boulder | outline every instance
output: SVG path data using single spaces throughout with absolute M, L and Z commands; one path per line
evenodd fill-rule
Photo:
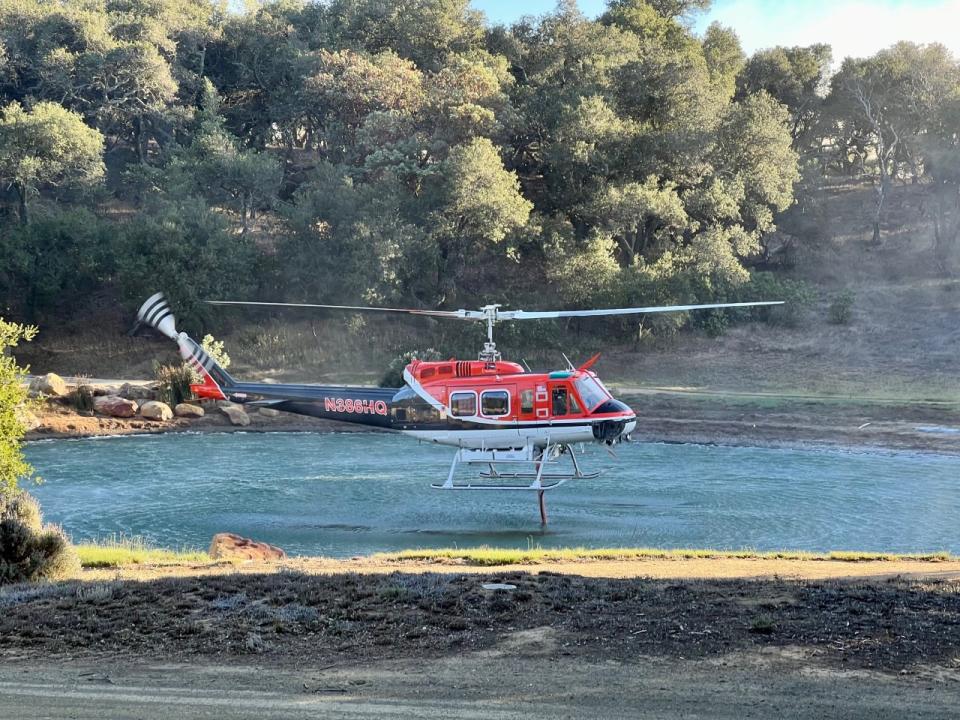
M 136 415 L 138 408 L 138 404 L 132 400 L 117 396 L 103 396 L 94 398 L 94 408 L 96 412 L 113 417 L 126 418 L 132 417 Z
M 265 417 L 273 418 L 280 415 L 280 411 L 275 409 L 266 407 L 263 407 L 258 410 L 259 414 Z
M 41 420 L 30 410 L 24 407 L 18 407 L 15 412 L 17 418 L 23 425 L 27 432 L 34 430 L 41 425 Z
M 250 425 L 251 421 L 249 416 L 242 407 L 235 405 L 231 406 L 225 406 L 220 408 L 221 412 L 227 416 L 233 426 L 246 426 Z
M 199 418 L 204 416 L 205 412 L 203 408 L 197 405 L 189 403 L 179 403 L 174 409 L 174 413 L 177 417 L 188 418 Z
M 120 393 L 120 388 L 116 386 L 104 385 L 98 385 L 93 387 L 93 392 L 94 396 L 119 395 Z
M 235 559 L 265 561 L 285 559 L 286 555 L 285 551 L 269 544 L 249 539 L 233 533 L 220 533 L 213 536 L 208 554 L 214 559 L 225 559 L 230 560 Z
M 172 419 L 174 413 L 167 404 L 159 401 L 146 401 L 140 408 L 140 413 L 142 417 L 151 420 L 164 421 Z
M 130 383 L 126 383 L 121 386 L 119 393 L 121 397 L 133 400 L 150 400 L 154 398 L 154 390 L 148 386 L 142 385 L 135 385 Z
M 69 392 L 65 381 L 58 375 L 54 373 L 47 374 L 33 378 L 29 386 L 30 395 L 43 395 L 55 397 L 61 397 L 66 396 Z

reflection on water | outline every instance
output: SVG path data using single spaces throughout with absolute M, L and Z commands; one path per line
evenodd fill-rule
M 865 549 L 897 551 L 960 550 L 956 520 L 960 506 L 960 458 L 914 453 L 856 452 L 634 443 L 618 447 L 616 460 L 597 448 L 583 460 L 605 471 L 598 479 L 573 481 L 547 495 L 551 524 L 541 530 L 534 493 L 442 492 L 428 486 L 445 478 L 452 450 L 422 445 L 398 435 L 350 434 L 251 434 L 139 436 L 105 440 L 63 440 L 28 444 L 26 453 L 46 482 L 34 490 L 49 521 L 60 523 L 77 540 L 117 534 L 142 535 L 155 544 L 176 547 L 205 547 L 213 534 L 227 530 L 276 544 L 291 553 L 340 556 L 413 547 L 492 545 L 505 547 L 628 546 L 828 550 Z

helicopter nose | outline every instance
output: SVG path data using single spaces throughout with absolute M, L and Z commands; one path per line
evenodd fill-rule
M 612 444 L 632 431 L 636 424 L 635 418 L 630 419 L 624 418 L 622 419 L 610 419 L 594 424 L 592 429 L 594 437 L 597 441 Z

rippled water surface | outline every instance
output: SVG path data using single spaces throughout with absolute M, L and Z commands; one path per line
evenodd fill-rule
M 618 447 L 616 460 L 597 447 L 582 462 L 605 472 L 597 479 L 572 482 L 548 494 L 550 526 L 541 531 L 534 493 L 442 492 L 428 486 L 445 478 L 453 451 L 424 445 L 398 435 L 347 434 L 265 434 L 165 435 L 29 443 L 26 454 L 46 481 L 32 490 L 42 503 L 47 520 L 62 524 L 76 541 L 115 534 L 140 535 L 161 546 L 205 547 L 213 534 L 226 530 L 276 544 L 291 553 L 341 556 L 412 547 L 469 546 L 640 546 L 831 550 L 960 551 L 960 458 L 927 454 L 721 447 L 632 443 Z

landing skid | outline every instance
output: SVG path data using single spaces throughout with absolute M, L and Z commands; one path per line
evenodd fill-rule
M 599 476 L 599 471 L 586 473 L 581 470 L 573 447 L 567 444 L 549 444 L 541 450 L 530 445 L 514 450 L 459 449 L 455 454 L 447 479 L 443 484 L 431 484 L 432 488 L 446 490 L 480 490 L 537 491 L 542 525 L 548 524 L 545 503 L 545 492 L 558 487 L 572 479 L 590 479 Z M 531 480 L 530 484 L 472 483 L 454 483 L 454 476 L 459 463 L 488 465 L 489 470 L 479 474 L 482 478 L 498 480 Z M 557 465 L 562 454 L 568 454 L 572 464 L 572 472 L 544 472 L 547 465 Z M 533 471 L 522 471 L 500 472 L 497 468 L 502 465 L 524 465 L 533 465 Z

